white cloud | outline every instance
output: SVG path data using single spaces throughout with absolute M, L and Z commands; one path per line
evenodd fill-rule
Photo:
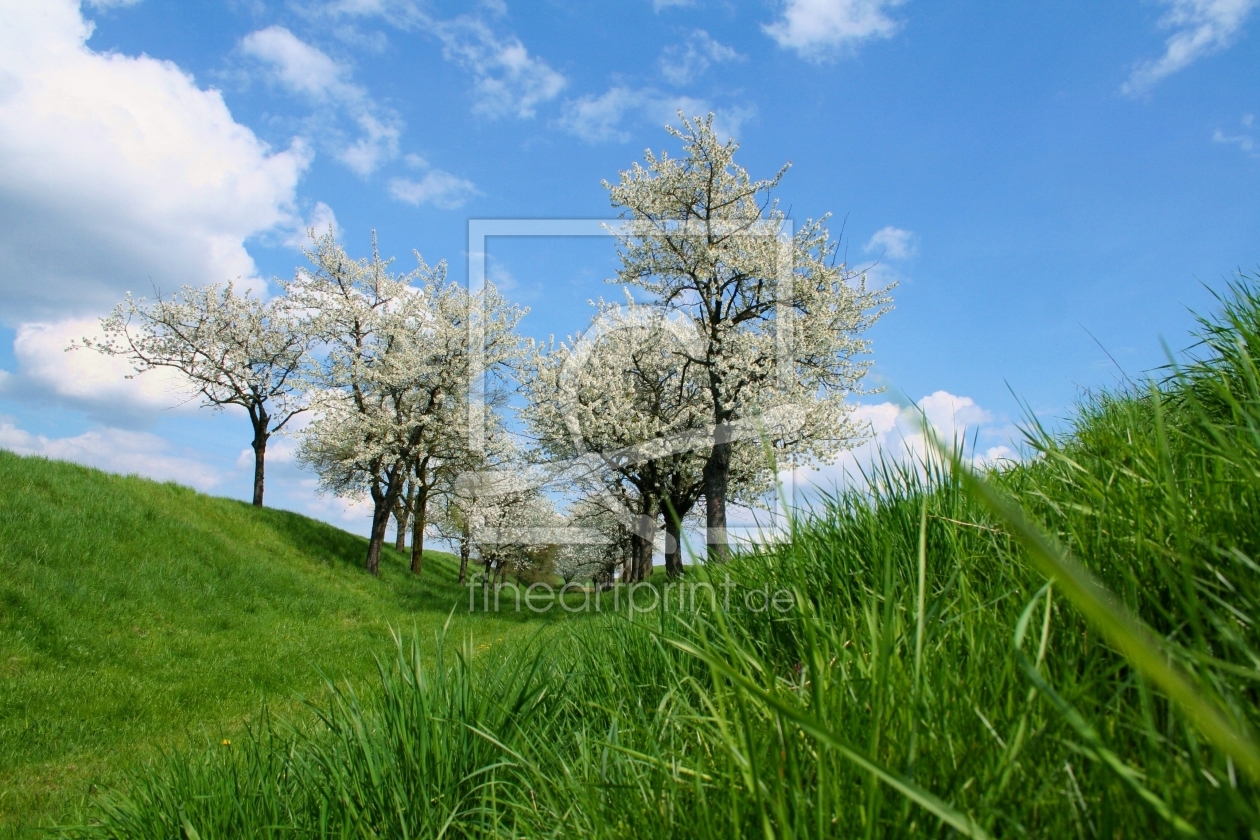
M 341 231 L 340 226 L 331 207 L 323 202 L 317 202 L 307 217 L 293 228 L 283 242 L 285 246 L 296 249 L 302 249 L 311 243 L 309 232 L 313 228 L 317 236 L 326 232 L 331 227 L 335 235 L 340 239 Z
M 473 183 L 436 168 L 428 172 L 418 181 L 401 177 L 393 179 L 389 182 L 389 192 L 396 199 L 414 205 L 426 203 L 445 209 L 459 207 L 472 197 L 479 194 Z
M 542 59 L 531 54 L 516 35 L 500 37 L 475 13 L 444 20 L 431 17 L 416 0 L 333 0 L 329 2 L 305 2 L 297 8 L 310 18 L 328 20 L 379 18 L 395 28 L 406 31 L 421 28 L 430 32 L 441 42 L 445 58 L 461 66 L 473 75 L 473 112 L 493 119 L 508 116 L 526 119 L 535 117 L 538 106 L 556 98 L 567 84 L 566 78 Z M 482 0 L 478 5 L 488 18 L 502 17 L 506 12 L 506 4 L 499 0 Z M 352 39 L 361 39 L 361 35 L 354 33 Z
M 92 30 L 73 0 L 44 0 L 38 3 L 8 3 L 0 36 L 0 272 L 0 319 L 8 323 L 101 311 L 115 303 L 128 288 L 146 288 L 151 280 L 168 289 L 185 283 L 200 284 L 255 274 L 256 268 L 243 243 L 250 237 L 291 223 L 294 189 L 309 159 L 300 144 L 278 154 L 233 119 L 218 91 L 202 89 L 174 64 L 150 58 L 96 53 L 84 45 Z
M 970 398 L 939 390 L 922 398 L 913 406 L 900 406 L 891 402 L 856 406 L 854 419 L 866 426 L 869 436 L 861 445 L 846 451 L 833 463 L 815 468 L 802 468 L 782 475 L 781 480 L 785 487 L 792 488 L 802 501 L 808 501 L 815 487 L 826 491 L 838 486 L 863 487 L 872 467 L 882 458 L 895 462 L 919 461 L 925 457 L 930 448 L 922 426 L 925 418 L 937 439 L 947 446 L 955 442 L 963 446 L 973 464 L 984 465 L 1019 458 L 1011 444 L 1015 429 L 1008 423 L 1000 421 Z
M 281 465 L 295 465 L 297 461 L 297 454 L 298 444 L 289 436 L 274 435 L 268 442 L 265 453 L 266 467 L 270 470 Z M 236 469 L 252 473 L 255 465 L 255 454 L 252 446 L 243 448 L 239 452 L 234 465 Z M 292 433 L 293 429 L 288 429 L 286 434 Z
M 693 6 L 696 0 L 652 0 L 655 13 L 659 13 L 663 10 L 674 8 L 681 8 Z
M 969 428 L 993 422 L 993 415 L 988 411 L 978 406 L 972 398 L 956 396 L 943 390 L 939 390 L 919 400 L 917 404 L 918 411 L 911 412 L 911 416 L 917 430 L 919 411 L 946 442 L 966 433 Z
M 732 48 L 718 42 L 705 31 L 698 29 L 693 31 L 685 42 L 666 47 L 659 61 L 659 67 L 662 74 L 668 81 L 676 85 L 685 85 L 706 71 L 711 64 L 740 60 L 745 58 Z
M 646 98 L 643 92 L 620 86 L 614 86 L 599 96 L 589 95 L 567 102 L 559 122 L 560 126 L 588 142 L 599 142 L 611 140 L 623 142 L 629 139 L 629 134 L 621 129 L 620 125 L 627 112 L 642 107 Z
M 865 246 L 865 251 L 869 253 L 878 252 L 892 260 L 903 260 L 914 256 L 917 252 L 917 237 L 910 231 L 890 226 L 886 226 L 875 233 Z
M 336 62 L 320 50 L 306 43 L 281 26 L 273 26 L 247 34 L 241 41 L 240 48 L 243 54 L 259 60 L 268 66 L 273 79 L 291 91 L 318 98 L 328 98 L 340 100 L 357 99 L 365 95 L 361 87 L 349 83 L 350 69 Z
M 174 481 L 206 491 L 216 486 L 222 478 L 216 469 L 188 455 L 177 453 L 168 441 L 150 433 L 128 431 L 112 428 L 89 431 L 74 437 L 52 438 L 32 434 L 15 426 L 12 422 L 0 420 L 0 447 L 22 455 L 37 455 L 53 459 L 71 461 L 115 473 L 136 474 L 157 480 Z
M 557 124 L 562 128 L 589 142 L 595 143 L 608 141 L 625 142 L 632 136 L 621 124 L 631 114 L 656 125 L 677 124 L 679 110 L 689 116 L 700 116 L 715 111 L 715 131 L 720 135 L 729 137 L 737 135 L 742 124 L 755 113 L 753 109 L 741 107 L 714 108 L 710 103 L 696 98 L 663 94 L 651 88 L 635 89 L 622 86 L 615 86 L 597 96 L 589 95 L 567 101 Z
M 415 0 L 310 0 L 306 2 L 295 2 L 290 5 L 308 18 L 329 20 L 354 19 L 378 17 L 397 28 L 406 30 L 427 22 L 429 18 L 421 11 L 421 4 Z
M 1132 96 L 1141 95 L 1162 79 L 1188 66 L 1202 57 L 1230 46 L 1257 4 L 1258 0 L 1161 0 L 1168 9 L 1160 20 L 1160 27 L 1173 30 L 1173 34 L 1167 39 L 1165 52 L 1160 58 L 1139 63 L 1121 88 L 1122 93 Z
M 774 39 L 782 48 L 795 50 L 802 57 L 813 60 L 822 60 L 833 56 L 838 52 L 853 49 L 864 41 L 891 37 L 901 28 L 902 22 L 889 16 L 888 10 L 902 4 L 905 0 L 786 0 L 779 20 L 762 27 L 764 32 Z
M 94 8 L 101 10 L 116 8 L 127 7 L 138 4 L 142 0 L 87 0 L 88 4 Z
M 431 29 L 442 42 L 446 58 L 457 63 L 474 75 L 474 112 L 492 118 L 513 116 L 524 119 L 535 117 L 537 106 L 556 98 L 567 84 L 566 78 L 537 56 L 532 56 L 517 37 L 498 38 L 481 20 L 464 16 L 452 20 L 431 22 Z
M 1254 136 L 1248 133 L 1254 126 L 1254 115 L 1246 114 L 1241 121 L 1241 125 L 1245 132 L 1234 135 L 1227 134 L 1217 129 L 1213 135 L 1213 141 L 1217 143 L 1237 145 L 1242 152 L 1255 156 L 1259 153 Z
M 95 340 L 103 339 L 97 319 L 70 319 L 51 323 L 24 323 L 18 327 L 13 350 L 19 369 L 0 382 L 0 392 L 20 398 L 53 399 L 88 411 L 99 417 L 126 424 L 151 418 L 155 412 L 174 410 L 193 412 L 197 403 L 189 403 L 185 380 L 168 369 L 153 370 L 132 378 L 134 369 L 122 359 L 84 348 L 66 350 L 73 343 L 78 343 L 85 337 Z
M 307 500 L 304 505 L 304 509 L 308 515 L 351 530 L 362 529 L 370 522 L 373 514 L 373 507 L 369 498 L 348 498 L 320 492 L 317 479 L 305 479 L 297 483 Z
M 499 259 L 492 255 L 486 255 L 487 262 L 486 273 L 486 279 L 495 286 L 500 293 L 508 293 L 520 288 L 520 284 L 513 272 Z
M 334 60 L 321 50 L 303 41 L 283 26 L 272 26 L 249 34 L 240 43 L 241 54 L 262 64 L 270 80 L 290 92 L 304 97 L 318 104 L 344 111 L 361 132 L 356 141 L 338 143 L 337 158 L 362 177 L 369 175 L 385 162 L 397 157 L 401 130 L 399 120 L 375 103 L 364 88 L 350 81 L 352 73 L 349 67 Z
M 398 140 L 401 130 L 392 122 L 382 120 L 370 113 L 361 113 L 355 118 L 363 133 L 360 138 L 340 151 L 337 157 L 353 171 L 365 177 L 373 172 L 383 163 L 396 157 L 398 152 Z

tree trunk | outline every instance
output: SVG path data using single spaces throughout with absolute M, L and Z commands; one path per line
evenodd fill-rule
M 666 535 L 665 562 L 667 575 L 673 580 L 684 575 L 682 534 L 684 520 L 697 502 L 698 497 L 689 493 L 666 496 L 663 500 L 663 509 Z
M 429 489 L 421 478 L 413 502 L 413 535 L 411 559 L 411 572 L 417 575 L 421 574 L 423 561 L 424 531 L 427 523 L 427 504 Z
M 622 542 L 622 561 L 621 582 L 624 584 L 632 583 L 633 579 L 635 552 L 633 537 Z
M 460 562 L 458 583 L 463 585 L 466 581 L 466 574 L 470 556 L 470 540 L 466 532 L 459 540 Z
M 726 507 L 731 447 L 728 426 L 719 423 L 715 431 L 716 441 L 703 469 L 704 492 L 706 507 L 706 540 L 709 560 L 719 562 L 729 559 L 730 553 L 728 541 Z
M 633 582 L 644 582 L 650 578 L 653 565 L 654 544 L 654 534 L 655 528 L 653 527 L 645 534 L 634 533 L 633 538 Z
M 254 463 L 253 506 L 263 507 L 265 466 L 265 455 L 268 438 L 267 429 L 269 419 L 265 417 L 259 422 L 255 422 L 254 437 L 251 445 L 254 451 Z
M 405 504 L 400 504 L 395 508 L 394 515 L 396 529 L 395 548 L 400 553 L 406 550 L 406 535 L 409 518 L 407 509 Z
M 665 564 L 667 574 L 670 579 L 676 579 L 682 576 L 683 572 L 681 532 L 681 522 L 671 504 L 666 512 L 664 529 L 666 533 Z
M 381 551 L 384 543 L 391 513 L 391 506 L 377 503 L 374 507 L 373 519 L 366 560 L 366 568 L 372 575 L 379 575 L 379 571 Z
M 372 575 L 379 575 L 380 558 L 390 519 L 402 490 L 399 472 L 401 468 L 396 466 L 391 471 L 385 483 L 385 491 L 380 490 L 380 478 L 373 482 L 371 494 L 374 501 L 372 526 L 370 534 L 365 566 Z

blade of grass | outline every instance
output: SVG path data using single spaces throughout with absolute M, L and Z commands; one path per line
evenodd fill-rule
M 1250 735 L 1232 724 L 1180 669 L 1173 665 L 1157 638 L 1095 579 L 1093 575 L 1026 518 L 1019 506 L 1007 498 L 953 454 L 941 449 L 942 453 L 951 456 L 955 469 L 968 489 L 1007 525 L 1041 572 L 1056 582 L 1075 606 L 1096 625 L 1129 662 L 1163 691 L 1187 716 L 1211 743 L 1227 755 L 1255 781 L 1260 781 L 1260 750 Z
M 965 836 L 981 840 L 990 840 L 990 835 L 968 815 L 957 810 L 933 794 L 889 771 L 846 743 L 827 727 L 813 717 L 785 702 L 759 686 L 718 658 L 685 641 L 673 639 L 664 639 L 668 643 L 706 663 L 712 669 L 822 742 L 862 769 L 877 777 L 906 797 L 910 799 Z

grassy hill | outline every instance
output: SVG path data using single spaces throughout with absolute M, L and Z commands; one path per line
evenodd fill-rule
M 402 650 L 367 691 L 324 693 L 296 729 L 259 727 L 246 737 L 155 762 L 94 802 L 93 819 L 76 837 L 105 840 L 343 837 L 733 838 L 1260 837 L 1260 440 L 1260 286 L 1241 283 L 1199 332 L 1201 342 L 1179 371 L 1085 400 L 1062 435 L 1030 428 L 1025 460 L 988 473 L 984 484 L 939 459 L 923 464 L 888 463 L 874 472 L 870 491 L 847 491 L 795 524 L 791 540 L 704 570 L 735 590 L 728 606 L 701 599 L 627 621 L 624 614 L 564 623 L 531 648 L 504 644 L 474 659 Z M 783 610 L 755 608 L 757 594 L 787 597 Z
M 1198 349 L 1164 377 L 1086 399 L 1061 435 L 1030 428 L 1026 458 L 978 478 L 944 459 L 881 465 L 868 491 L 845 491 L 795 523 L 791 539 L 688 574 L 685 585 L 731 587 L 732 598 L 662 599 L 651 614 L 620 613 L 555 624 L 539 642 L 436 655 L 427 632 L 353 688 L 318 692 L 312 709 L 281 708 L 288 722 L 238 730 L 261 696 L 282 697 L 315 681 L 309 662 L 355 677 L 374 671 L 368 656 L 387 647 L 385 623 L 436 625 L 456 597 L 448 564 L 422 583 L 407 578 L 395 557 L 379 582 L 356 570 L 361 542 L 313 522 L 153 484 L 13 457 L 0 462 L 7 546 L 21 559 L 4 561 L 5 650 L 17 650 L 16 679 L 0 681 L 0 748 L 22 813 L 54 813 L 98 779 L 192 733 L 201 742 L 124 774 L 83 815 L 79 839 L 351 837 L 726 838 L 737 837 L 1260 837 L 1260 352 L 1260 285 L 1240 284 L 1200 331 Z M 452 649 L 470 629 L 489 642 L 522 625 L 463 614 Z
M 318 692 L 322 673 L 355 678 L 375 673 L 374 654 L 391 650 L 390 627 L 428 639 L 466 593 L 457 586 L 452 556 L 428 551 L 422 578 L 411 576 L 401 555 L 388 551 L 378 580 L 360 569 L 365 540 L 300 515 L 207 496 L 177 485 L 107 474 L 76 465 L 0 452 L 0 831 L 62 817 L 94 787 L 114 781 L 119 771 L 161 750 L 208 739 L 230 738 L 266 699 L 273 708 L 293 708 L 296 692 Z M 491 642 L 518 621 L 478 617 L 475 628 L 456 614 L 455 628 Z

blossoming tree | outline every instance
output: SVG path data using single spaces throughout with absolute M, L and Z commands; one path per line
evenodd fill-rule
M 617 184 L 605 182 L 612 204 L 620 209 L 626 225 L 620 236 L 619 282 L 642 289 L 692 321 L 702 341 L 686 358 L 701 371 L 713 436 L 702 471 L 709 553 L 718 559 L 727 555 L 727 506 L 736 423 L 770 415 L 775 409 L 789 409 L 799 417 L 799 441 L 787 454 L 798 461 L 826 457 L 859 435 L 845 396 L 855 392 L 870 363 L 861 357 L 870 350 L 860 334 L 889 308 L 888 290 L 868 290 L 864 276 L 848 270 L 839 260 L 824 219 L 807 221 L 794 231 L 771 195 L 788 167 L 769 179 L 753 180 L 734 159 L 738 144 L 721 140 L 713 128 L 713 116 L 688 118 L 680 114 L 682 129 L 667 128 L 684 145 L 681 159 L 647 152 L 645 162 L 621 173 Z
M 429 267 L 417 253 L 418 267 L 406 275 L 393 274 L 374 246 L 371 258 L 352 260 L 329 232 L 318 239 L 307 253 L 314 269 L 301 271 L 286 287 L 294 306 L 304 313 L 310 334 L 320 341 L 306 375 L 316 419 L 302 431 L 299 458 L 316 469 L 323 489 L 343 495 L 368 495 L 374 503 L 366 566 L 376 575 L 388 522 L 409 482 L 414 485 L 412 570 L 420 572 L 427 505 L 443 461 L 456 458 L 467 437 L 467 383 L 473 373 L 469 321 L 475 311 L 481 311 L 482 364 L 487 375 L 512 363 L 520 345 L 515 330 L 522 312 L 504 300 L 490 283 L 476 296 L 446 280 L 444 263 Z
M 682 522 L 697 500 L 711 429 L 704 369 L 692 359 L 702 351 L 702 338 L 687 319 L 669 318 L 661 307 L 639 305 L 630 300 L 624 306 L 601 302 L 594 324 L 581 336 L 539 352 L 526 369 L 522 385 L 528 399 L 523 414 L 544 455 L 553 461 L 574 462 L 565 472 L 585 503 L 574 510 L 594 512 L 606 531 L 608 517 L 619 518 L 634 547 L 621 579 L 637 583 L 650 575 L 659 518 L 664 517 L 666 566 L 671 577 L 682 573 Z M 771 468 L 758 441 L 747 440 L 738 446 L 734 482 L 754 496 L 754 488 L 768 489 Z
M 84 338 L 81 345 L 128 360 L 138 374 L 162 367 L 177 371 L 195 399 L 210 407 L 238 406 L 247 412 L 253 432 L 251 444 L 254 454 L 253 505 L 263 506 L 266 450 L 269 439 L 305 408 L 296 375 L 308 347 L 308 338 L 281 298 L 264 301 L 247 292 L 240 293 L 230 284 L 217 284 L 205 287 L 185 286 L 171 298 L 137 299 L 130 295 L 100 322 L 104 338 L 96 340 Z

